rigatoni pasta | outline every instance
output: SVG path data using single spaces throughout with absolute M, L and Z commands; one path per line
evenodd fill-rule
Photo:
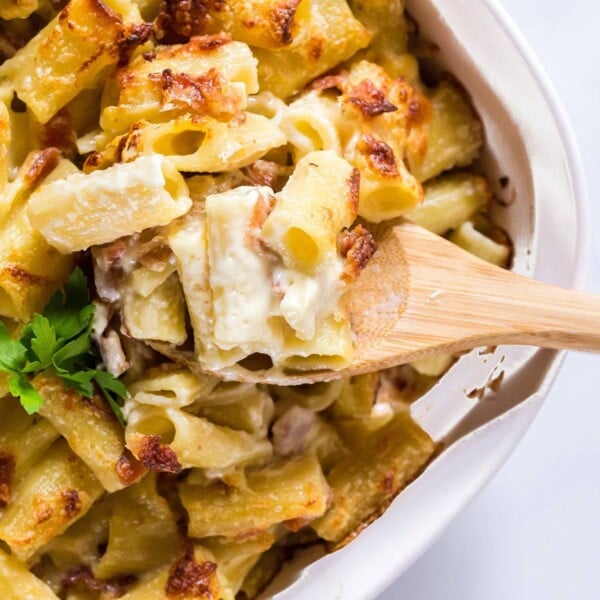
M 193 537 L 201 538 L 214 536 L 237 537 L 242 539 L 252 533 L 266 531 L 270 526 L 286 521 L 293 528 L 293 522 L 309 521 L 322 515 L 327 509 L 329 489 L 316 458 L 309 455 L 303 458 L 292 460 L 281 465 L 253 472 L 249 471 L 242 481 L 228 490 L 217 484 L 201 487 L 184 482 L 180 488 L 181 499 L 190 518 L 189 530 Z
M 41 187 L 28 202 L 27 215 L 33 227 L 54 247 L 66 254 L 118 239 L 154 226 L 165 225 L 186 212 L 191 205 L 184 179 L 169 160 L 159 155 L 141 157 L 132 163 L 118 164 L 109 169 L 88 174 L 75 173 L 64 180 L 57 180 Z M 60 205 L 52 201 L 58 194 L 63 198 Z
M 49 243 L 39 231 L 33 227 L 27 215 L 29 196 L 39 183 L 42 176 L 54 167 L 58 166 L 58 152 L 47 150 L 30 154 L 14 180 L 9 183 L 0 194 L 0 236 L 2 240 L 0 247 L 0 316 L 28 322 L 34 312 L 39 311 L 44 307 L 53 292 L 63 284 L 74 265 L 74 258 L 69 255 L 63 255 Z
M 136 8 L 129 0 L 107 0 L 107 4 L 94 0 L 72 0 L 65 9 L 34 38 L 30 41 L 24 49 L 0 67 L 0 79 L 10 82 L 19 96 L 33 112 L 40 122 L 45 123 L 97 77 L 103 69 L 118 62 L 120 51 L 126 51 L 127 45 L 134 45 L 143 39 L 135 29 L 143 24 Z
M 33 379 L 33 384 L 45 400 L 39 412 L 65 439 L 73 451 L 90 469 L 106 490 L 113 492 L 131 484 L 130 480 L 119 476 L 119 467 L 125 453 L 124 438 L 121 428 L 106 408 L 102 399 L 98 398 L 86 399 L 68 388 L 57 378 L 39 376 Z
M 166 563 L 180 550 L 183 541 L 174 516 L 167 502 L 157 491 L 156 476 L 152 474 L 117 494 L 112 495 L 108 501 L 108 540 L 106 550 L 94 568 L 94 575 L 101 579 L 108 579 L 117 575 L 145 573 Z M 134 522 L 138 529 L 137 535 L 132 536 L 128 526 Z
M 28 570 L 26 566 L 13 556 L 7 554 L 4 550 L 0 550 L 0 593 L 5 600 L 21 600 L 24 598 L 35 598 L 41 600 L 56 600 L 57 596 L 53 593 L 52 589 Z
M 421 79 L 417 40 L 400 0 L 232 0 L 205 2 L 168 0 L 27 0 L 2 3 L 0 33 L 12 31 L 11 47 L 0 47 L 0 227 L 0 597 L 9 599 L 109 600 L 253 599 L 264 589 L 294 548 L 316 543 L 339 548 L 374 520 L 435 455 L 436 443 L 410 419 L 409 405 L 429 389 L 457 358 L 450 354 L 379 372 L 314 385 L 283 387 L 219 381 L 216 372 L 243 377 L 253 370 L 300 371 L 343 368 L 354 358 L 353 332 L 343 297 L 377 250 L 370 228 L 404 217 L 489 261 L 506 267 L 512 253 L 509 237 L 489 219 L 493 186 L 472 166 L 481 154 L 484 131 L 464 91 L 448 78 L 433 84 Z
M 250 113 L 238 113 L 235 119 L 225 122 L 206 116 L 201 117 L 189 114 L 165 123 L 136 122 L 124 137 L 115 139 L 103 152 L 93 157 L 93 161 L 87 162 L 90 167 L 119 160 L 132 160 L 141 155 L 161 155 L 167 157 L 176 168 L 185 172 L 221 172 L 248 166 L 271 150 L 285 144 L 285 137 L 276 124 L 262 116 Z
M 95 501 L 102 495 L 103 489 L 100 483 L 86 466 L 69 448 L 64 439 L 55 443 L 16 486 L 13 498 L 0 517 L 0 537 L 10 548 L 13 554 L 21 560 L 26 560 L 33 556 L 36 551 L 87 512 Z
M 103 100 L 104 106 L 100 119 L 100 125 L 105 131 L 123 132 L 138 120 L 168 120 L 178 115 L 184 115 L 188 113 L 208 115 L 221 120 L 227 120 L 246 108 L 248 94 L 255 94 L 258 90 L 256 67 L 257 63 L 248 46 L 222 35 L 211 38 L 195 38 L 184 44 L 158 47 L 150 56 L 139 55 L 127 65 L 118 70 L 107 83 Z
M 138 406 L 130 412 L 125 435 L 128 446 L 137 457 L 150 468 L 157 470 L 164 470 L 159 461 L 158 452 L 153 452 L 153 445 L 160 439 L 162 452 L 173 458 L 173 462 L 163 468 L 177 473 L 184 468 L 198 467 L 205 469 L 225 470 L 248 464 L 264 464 L 268 462 L 272 452 L 270 442 L 245 432 L 217 425 L 203 418 L 178 409 L 146 406 Z

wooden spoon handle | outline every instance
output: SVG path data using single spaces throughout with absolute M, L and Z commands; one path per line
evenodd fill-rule
M 567 290 L 526 278 L 516 274 L 491 268 L 488 273 L 481 270 L 479 280 L 480 290 L 486 290 L 485 317 L 494 320 L 500 329 L 498 333 L 503 338 L 496 343 L 509 344 L 530 345 L 556 349 L 567 349 L 600 353 L 600 296 L 577 291 Z M 473 319 L 484 318 L 480 299 L 479 305 L 473 308 Z
M 379 259 L 382 263 L 374 275 L 365 270 L 366 277 L 358 281 L 355 310 L 367 315 L 369 310 L 360 303 L 361 294 L 368 299 L 372 287 L 380 305 L 386 288 L 402 290 L 405 303 L 390 311 L 387 320 L 379 320 L 374 327 L 369 319 L 357 320 L 361 360 L 357 368 L 364 372 L 375 365 L 384 367 L 446 352 L 453 353 L 484 346 L 511 344 L 600 352 L 600 296 L 555 287 L 518 275 L 485 262 L 441 238 L 409 222 L 404 222 L 390 230 L 382 238 Z M 389 279 L 392 273 L 407 273 L 396 281 Z

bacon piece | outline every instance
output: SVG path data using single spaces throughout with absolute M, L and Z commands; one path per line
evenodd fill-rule
M 352 280 L 357 278 L 361 271 L 365 268 L 377 249 L 377 245 L 371 233 L 360 224 L 352 230 L 347 230 L 341 233 L 338 238 L 338 245 L 340 253 L 346 260 L 346 264 L 345 275 Z
M 100 593 L 107 598 L 117 598 L 123 595 L 128 587 L 137 581 L 137 577 L 130 575 L 122 575 L 103 580 L 95 577 L 92 573 L 90 568 L 86 566 L 80 566 L 72 569 L 63 577 L 61 583 L 66 588 L 83 588 L 93 592 Z
M 125 485 L 128 486 L 139 480 L 146 472 L 145 468 L 132 454 L 127 448 L 118 461 L 116 467 L 116 471 L 120 481 Z
M 182 467 L 178 460 L 175 452 L 167 445 L 161 445 L 160 435 L 146 435 L 142 437 L 139 445 L 139 449 L 137 453 L 140 461 L 151 471 L 161 472 L 178 473 L 182 471 Z
M 316 420 L 315 413 L 294 405 L 280 416 L 272 427 L 273 443 L 274 449 L 276 454 L 283 457 L 289 457 L 301 454 L 304 450 L 308 442 L 308 436 Z
M 278 192 L 285 186 L 290 174 L 290 167 L 266 160 L 258 160 L 244 169 L 244 174 L 250 179 L 252 184 L 257 185 L 270 187 L 273 191 Z
M 30 191 L 34 191 L 48 175 L 55 169 L 59 162 L 61 155 L 60 150 L 54 147 L 50 147 L 36 152 L 28 157 L 28 167 L 24 179 Z
M 225 0 L 162 0 L 160 6 L 159 13 L 154 23 L 156 37 L 160 40 L 166 39 L 171 43 L 187 38 L 203 34 L 212 21 L 210 14 L 211 10 L 221 11 L 225 5 Z
M 307 86 L 307 91 L 324 91 L 332 89 L 335 89 L 341 92 L 343 91 L 348 77 L 348 73 L 346 70 L 336 73 L 330 73 L 316 79 Z
M 77 153 L 76 141 L 77 135 L 72 126 L 71 118 L 68 110 L 65 107 L 56 113 L 48 122 L 40 127 L 39 138 L 41 148 L 56 148 L 60 150 L 62 154 L 70 158 L 74 158 Z

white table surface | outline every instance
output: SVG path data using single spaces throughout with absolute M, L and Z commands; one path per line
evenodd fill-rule
M 539 416 L 520 445 L 493 481 L 447 530 L 439 541 L 379 599 L 388 600 L 600 600 L 600 357 L 570 354 Z M 596 0 L 501 0 L 527 39 L 551 78 L 567 110 L 582 152 L 589 190 L 592 247 L 587 289 L 600 293 L 600 2 Z

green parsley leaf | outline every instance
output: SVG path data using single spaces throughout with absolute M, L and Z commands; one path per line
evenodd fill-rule
M 126 424 L 121 406 L 113 397 L 111 392 L 123 399 L 127 398 L 129 394 L 125 385 L 111 374 L 105 371 L 95 371 L 95 380 L 120 423 L 124 426 Z
M 73 364 L 77 358 L 89 352 L 91 346 L 90 333 L 89 327 L 77 337 L 67 343 L 61 348 L 55 352 L 52 358 L 52 362 L 56 368 L 63 368 L 69 370 L 73 369 Z
M 33 338 L 31 340 L 31 349 L 35 354 L 38 360 L 35 362 L 38 364 L 37 369 L 44 369 L 48 367 L 52 364 L 53 357 L 58 348 L 58 344 L 55 331 L 50 324 L 47 318 L 39 314 L 35 314 L 33 318 L 32 327 Z
M 12 340 L 5 324 L 0 320 L 0 370 L 10 372 L 18 373 L 25 363 L 26 359 L 27 348 L 20 342 L 16 340 Z
M 111 374 L 105 371 L 95 371 L 95 380 L 100 387 L 113 393 L 122 398 L 127 398 L 129 394 L 125 385 Z
M 8 378 L 8 386 L 11 394 L 19 399 L 21 404 L 25 410 L 30 415 L 39 411 L 40 407 L 44 404 L 44 400 L 27 378 L 23 375 L 13 375 Z
M 115 415 L 122 426 L 126 427 L 126 421 L 123 414 L 121 406 L 118 403 L 104 388 L 101 388 L 104 396 L 112 410 Z
M 44 310 L 44 314 L 47 318 L 59 339 L 68 340 L 81 333 L 92 322 L 95 306 L 89 303 L 89 294 L 87 286 L 87 280 L 80 268 L 75 268 L 64 287 L 64 292 L 56 292 Z
M 40 372 L 52 374 L 62 379 L 66 386 L 89 398 L 94 394 L 94 386 L 100 390 L 119 421 L 124 425 L 125 421 L 118 399 L 128 397 L 128 391 L 124 384 L 105 371 L 98 371 L 94 368 L 100 359 L 91 346 L 91 336 L 95 307 L 90 301 L 86 277 L 78 267 L 70 276 L 62 292 L 58 292 L 52 296 L 42 315 L 36 313 L 30 323 L 24 328 L 19 341 L 12 339 L 4 323 L 0 320 L 0 370 L 12 373 L 8 380 L 10 393 L 19 398 L 26 411 L 30 414 L 38 411 L 44 401 L 29 380 L 29 376 Z
M 56 370 L 58 376 L 64 381 L 67 386 L 74 389 L 82 395 L 88 398 L 92 398 L 94 390 L 92 382 L 96 373 L 94 370 L 85 371 L 81 371 L 74 373 L 70 373 L 67 371 L 60 369 Z

